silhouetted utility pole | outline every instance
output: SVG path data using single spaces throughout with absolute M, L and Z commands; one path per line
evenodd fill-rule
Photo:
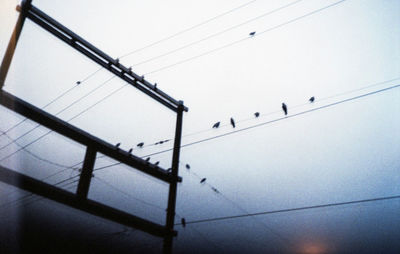
M 58 133 L 87 147 L 76 195 L 59 188 L 0 166 L 0 180 L 6 183 L 97 216 L 135 228 L 156 236 L 164 238 L 163 253 L 172 253 L 173 237 L 178 234 L 174 229 L 174 224 L 177 188 L 177 183 L 183 180 L 178 176 L 183 116 L 183 112 L 188 110 L 181 101 L 177 101 L 140 76 L 134 73 L 131 69 L 124 66 L 117 60 L 112 58 L 31 4 L 31 0 L 22 1 L 22 5 L 17 7 L 20 14 L 8 46 L 0 68 L 0 104 Z M 128 152 L 118 148 L 62 120 L 7 92 L 2 90 L 24 22 L 26 17 L 75 49 L 131 85 L 173 111 L 177 113 L 175 137 L 171 170 L 170 172 L 146 161 Z M 125 212 L 88 199 L 91 178 L 96 158 L 98 152 L 165 182 L 170 185 L 166 218 L 166 225 L 160 225 Z

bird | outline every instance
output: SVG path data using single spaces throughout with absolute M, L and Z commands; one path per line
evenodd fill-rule
M 142 148 L 144 144 L 144 142 L 141 142 L 137 144 L 137 148 L 138 147 Z
M 186 226 L 186 222 L 185 218 L 181 218 L 181 222 L 184 229 Z
M 212 190 L 216 193 L 221 193 L 214 187 L 212 187 Z
M 77 85 L 81 84 L 81 81 L 77 81 L 76 83 Z
M 128 69 L 129 73 L 133 72 L 132 71 L 132 67 L 131 65 Z
M 117 150 L 121 144 L 122 143 L 117 143 L 116 146 Z
M 155 89 L 153 90 L 157 90 L 157 83 L 155 83 L 153 88 Z
M 254 114 L 256 118 L 260 116 L 260 113 L 259 112 L 255 112 Z
M 285 103 L 282 103 L 282 108 L 285 114 L 286 116 L 287 114 L 287 107 Z
M 158 161 L 153 164 L 156 166 L 158 166 L 160 162 Z
M 254 31 L 248 34 L 251 36 L 254 36 L 256 33 L 256 31 Z
M 234 129 L 235 127 L 235 122 L 233 118 L 231 116 L 230 122 L 233 127 Z
M 313 103 L 315 99 L 315 97 L 313 96 L 308 100 L 312 103 Z
M 130 148 L 128 152 L 130 155 L 132 153 L 133 149 L 134 148 Z
M 200 183 L 204 183 L 206 180 L 206 178 L 202 178 L 200 182 Z
M 185 165 L 186 169 L 190 170 L 188 169 L 190 169 L 190 165 L 188 164 Z
M 149 162 L 150 158 L 151 157 L 147 157 L 146 160 L 146 162 Z
M 219 128 L 220 124 L 220 122 L 216 122 L 213 126 L 212 128 Z

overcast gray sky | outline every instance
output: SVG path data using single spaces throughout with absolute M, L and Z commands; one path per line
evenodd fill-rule
M 188 222 L 206 219 L 291 208 L 400 195 L 400 87 L 300 115 L 295 114 L 400 84 L 400 0 L 354 0 L 200 1 L 64 1 L 34 0 L 33 4 L 114 58 L 120 57 L 120 61 L 173 97 L 184 101 L 189 110 L 184 116 L 184 132 L 183 145 L 256 125 L 266 124 L 182 148 L 180 170 L 184 182 L 178 186 L 177 223 L 184 216 Z M 126 150 L 144 141 L 145 148 L 133 150 L 138 157 L 170 149 L 172 142 L 154 146 L 149 145 L 174 136 L 175 114 L 115 77 L 106 70 L 95 72 L 100 67 L 29 20 L 25 24 L 4 89 L 9 92 L 41 108 L 69 89 L 67 94 L 44 109 L 111 143 L 121 142 L 121 147 Z M 400 235 L 399 199 L 385 201 L 189 224 L 184 228 L 176 226 L 179 233 L 174 246 L 176 253 L 198 252 L 253 253 L 275 252 L 302 253 L 343 253 L 347 252 L 398 253 L 400 246 L 397 240 Z M 9 145 L 11 137 L 23 146 L 49 131 L 42 126 L 19 138 L 37 124 L 27 121 L 0 137 L 0 164 L 39 179 L 63 171 L 44 181 L 55 183 L 77 174 L 77 170 L 62 170 L 83 160 L 85 148 L 57 134 L 51 133 L 18 153 L 8 156 L 20 148 L 15 144 Z M 159 223 L 164 223 L 168 186 L 123 165 L 119 165 L 96 171 L 89 197 Z M 0 56 L 3 56 L 17 16 L 15 9 L 17 1 L 0 0 Z M 101 232 L 101 223 L 84 214 L 67 210 L 77 220 L 95 227 L 99 238 L 123 227 L 116 225 Z M 4 132 L 23 119 L 20 115 L 0 107 L 0 130 Z M 3 204 L 17 199 L 18 193 L 5 184 L 0 184 Z M 52 209 L 56 204 L 37 201 L 27 205 L 16 204 L 14 209 Z M 162 168 L 171 167 L 171 152 L 165 152 L 151 157 L 152 162 L 160 161 Z M 161 245 L 158 239 L 150 238 L 142 250 L 157 252 Z M 137 232 L 129 232 L 114 241 L 140 241 L 142 235 Z M 114 164 L 108 157 L 96 160 L 95 168 Z M 284 118 L 281 102 L 287 103 L 289 114 Z M 232 128 L 228 122 L 232 116 L 236 121 L 236 129 Z M 219 129 L 210 128 L 216 121 L 222 121 Z M 76 183 L 63 187 L 73 191 Z M 308 103 L 310 96 L 315 96 L 315 103 Z M 81 114 L 76 115 L 98 102 L 95 106 Z M 124 86 L 110 97 L 104 97 Z M 254 112 L 260 112 L 260 117 L 254 117 Z M 190 170 L 185 169 L 184 164 L 190 164 Z M 207 177 L 206 184 L 198 182 Z M 12 207 L 2 213 L 11 213 Z

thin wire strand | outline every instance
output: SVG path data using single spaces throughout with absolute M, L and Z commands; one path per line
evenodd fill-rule
M 271 11 L 269 11 L 258 16 L 247 20 L 243 22 L 233 26 L 229 27 L 228 28 L 212 34 L 200 39 L 184 45 L 182 46 L 167 52 L 139 62 L 132 65 L 132 67 L 135 67 L 155 60 L 172 54 L 180 51 L 184 49 L 192 46 L 204 41 L 206 41 L 210 39 L 225 33 L 247 24 L 259 19 L 275 13 L 279 11 L 287 8 L 304 0 L 297 0 L 287 4 L 286 4 Z
M 52 104 L 69 93 L 70 92 L 78 86 L 76 85 L 71 88 L 67 90 L 52 100 L 41 108 L 42 109 L 44 109 Z M 10 131 L 17 127 L 29 119 L 27 118 L 25 118 L 19 122 L 15 124 L 11 127 L 3 132 L 0 136 L 4 135 Z M 1 151 L 1 147 L 0 149 Z
M 177 36 L 187 32 L 201 26 L 221 17 L 222 17 L 230 13 L 240 9 L 248 5 L 253 3 L 258 0 L 253 0 L 234 8 L 216 16 L 199 23 L 195 25 L 168 36 L 164 38 L 149 44 L 141 48 L 131 51 L 120 56 L 117 58 L 121 59 L 139 52 L 151 47 L 159 44 L 163 42 L 171 39 Z M 82 80 L 82 82 L 86 81 L 92 77 L 97 73 L 103 69 L 103 67 L 100 67 L 100 68 L 89 74 Z
M 119 57 L 121 58 L 126 57 L 128 56 L 144 50 L 151 47 L 173 38 L 196 28 L 206 24 L 212 21 L 222 17 L 226 15 L 242 8 L 255 2 L 256 2 L 256 0 L 252 0 L 232 9 L 222 13 L 214 17 L 208 19 L 204 21 L 185 29 L 154 42 L 147 45 L 141 48 L 131 51 Z
M 112 76 L 93 89 L 91 90 L 83 96 L 77 99 L 62 109 L 56 113 L 55 114 L 56 116 L 60 114 L 74 105 L 83 99 L 87 97 L 105 85 L 109 82 L 114 78 L 117 76 Z M 21 135 L 14 139 L 16 141 L 27 135 L 35 130 L 41 126 L 40 123 L 33 128 Z M 9 146 L 12 142 L 9 143 L 1 147 L 0 146 L 0 150 L 1 150 Z M 43 136 L 45 136 L 49 133 L 47 133 Z
M 261 35 L 279 28 L 285 26 L 302 19 L 337 5 L 348 0 L 341 0 L 339 1 L 321 8 L 290 20 L 260 32 L 251 37 L 246 37 L 229 43 L 219 47 L 213 49 L 202 53 L 171 64 L 165 66 L 148 72 L 143 75 L 146 75 L 156 73 L 173 67 L 182 64 L 196 59 L 213 53 L 232 46 L 242 42 L 249 39 L 253 39 Z
M 283 213 L 297 211 L 315 209 L 329 207 L 341 206 L 348 205 L 364 203 L 370 202 L 374 202 L 388 200 L 399 199 L 400 195 L 393 196 L 389 196 L 376 198 L 357 200 L 334 203 L 330 203 L 324 204 L 319 205 L 307 206 L 292 208 L 276 210 L 267 211 L 254 213 L 230 216 L 218 217 L 198 220 L 188 221 L 187 220 L 186 224 L 191 224 L 211 222 L 224 220 L 235 219 L 252 216 L 256 216 L 272 214 Z M 174 225 L 181 225 L 181 223 L 177 223 Z

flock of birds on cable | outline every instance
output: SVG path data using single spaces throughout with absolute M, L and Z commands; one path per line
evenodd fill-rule
M 288 108 L 286 104 L 284 103 L 282 103 L 282 109 L 285 115 L 285 117 L 288 113 Z M 230 123 L 234 129 L 237 126 L 233 117 L 230 118 Z M 166 140 L 162 140 L 153 144 L 153 145 L 157 145 L 165 143 L 170 141 L 170 139 Z M 219 120 L 218 122 L 214 123 L 212 127 L 213 128 L 219 128 L 221 123 Z M 143 148 L 144 146 L 144 142 L 141 142 L 136 145 L 139 148 Z M 312 104 L 315 100 L 315 98 L 314 96 L 309 99 L 310 104 L 311 102 Z M 260 112 L 255 112 L 254 115 L 257 119 L 260 115 Z M 207 178 L 202 178 L 200 181 L 201 184 L 205 183 L 206 179 Z M 161 161 L 157 161 L 152 165 L 157 166 L 158 166 L 160 162 Z M 121 144 L 121 143 L 117 143 L 116 146 L 116 147 L 118 150 Z M 133 148 L 130 148 L 128 152 L 130 154 L 132 154 Z M 150 160 L 150 157 L 148 157 L 145 159 L 148 164 Z M 189 171 L 190 167 L 189 164 L 186 164 L 186 169 L 188 169 Z M 167 172 L 171 172 L 171 168 L 167 170 L 169 171 Z

